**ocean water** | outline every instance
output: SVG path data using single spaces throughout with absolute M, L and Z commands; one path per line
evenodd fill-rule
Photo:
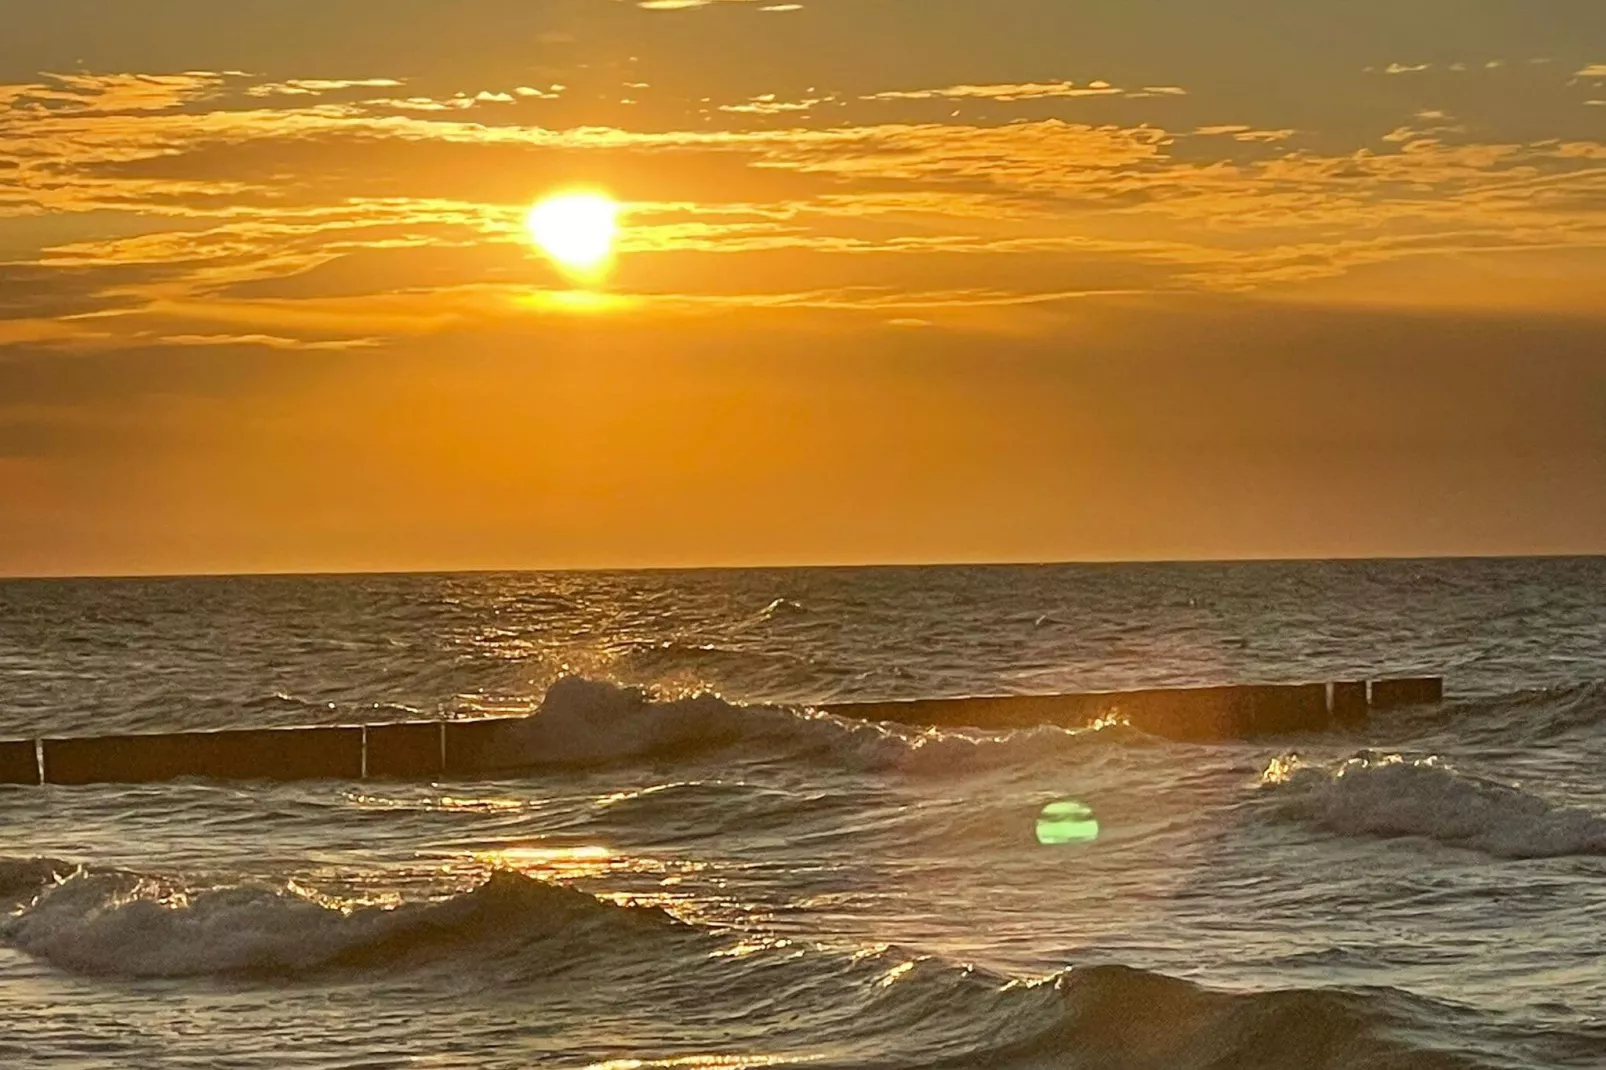
M 534 713 L 516 776 L 435 783 L 221 783 L 0 789 L 0 1066 L 199 1068 L 819 1067 L 824 1068 L 1427 1068 L 1606 1067 L 1606 559 L 1521 560 L 0 582 L 0 736 Z M 941 731 L 848 723 L 811 707 L 846 700 L 1334 679 L 1420 672 L 1449 677 L 1446 706 L 1379 715 L 1365 731 L 1208 745 L 1167 743 L 1118 724 L 1087 730 Z

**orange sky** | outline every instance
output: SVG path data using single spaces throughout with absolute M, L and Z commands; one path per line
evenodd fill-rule
M 1171 0 L 845 0 L 634 4 L 608 0 L 395 0 L 384 8 L 299 1 L 121 3 L 62 0 L 17 14 L 0 58 L 0 575 L 1606 551 L 1606 8 L 1594 0 L 1519 5 L 1487 0 L 1362 1 L 1320 13 L 1262 0 L 1201 5 Z M 609 271 L 583 294 L 531 246 L 523 217 L 540 196 L 581 183 L 621 201 L 621 239 Z

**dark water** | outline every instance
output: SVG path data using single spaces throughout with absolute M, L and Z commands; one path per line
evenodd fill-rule
M 1559 560 L 20 582 L 0 584 L 0 736 L 541 711 L 520 744 L 528 773 L 497 781 L 0 789 L 0 1065 L 91 1067 L 995 1067 L 1004 1068 L 1603 1067 L 1606 1047 L 1606 673 L 1606 560 Z M 1364 733 L 1205 746 L 1161 742 L 1119 725 L 1074 734 L 1048 727 L 997 735 L 856 725 L 807 710 L 828 700 L 1341 678 L 1427 671 L 1451 678 L 1447 707 L 1382 716 Z M 1038 815 L 1051 803 L 1075 803 L 1070 843 L 1040 843 Z

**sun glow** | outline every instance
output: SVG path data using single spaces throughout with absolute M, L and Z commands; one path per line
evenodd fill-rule
M 528 213 L 526 224 L 535 245 L 562 269 L 570 274 L 589 277 L 599 274 L 611 259 L 618 230 L 618 203 L 599 193 L 575 192 L 555 195 L 540 201 Z

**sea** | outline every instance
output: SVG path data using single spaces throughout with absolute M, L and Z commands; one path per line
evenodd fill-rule
M 434 782 L 211 782 L 0 789 L 0 1067 L 345 1070 L 752 1068 L 1199 1070 L 1606 1068 L 1606 558 L 1559 558 L 6 581 L 0 584 L 0 737 L 532 715 L 511 774 Z M 1444 705 L 1377 713 L 1365 728 L 1239 742 L 1169 743 L 1114 720 L 1088 728 L 946 729 L 855 722 L 820 707 L 859 700 L 1072 692 L 1205 684 L 1347 680 L 1421 674 L 1447 678 Z

